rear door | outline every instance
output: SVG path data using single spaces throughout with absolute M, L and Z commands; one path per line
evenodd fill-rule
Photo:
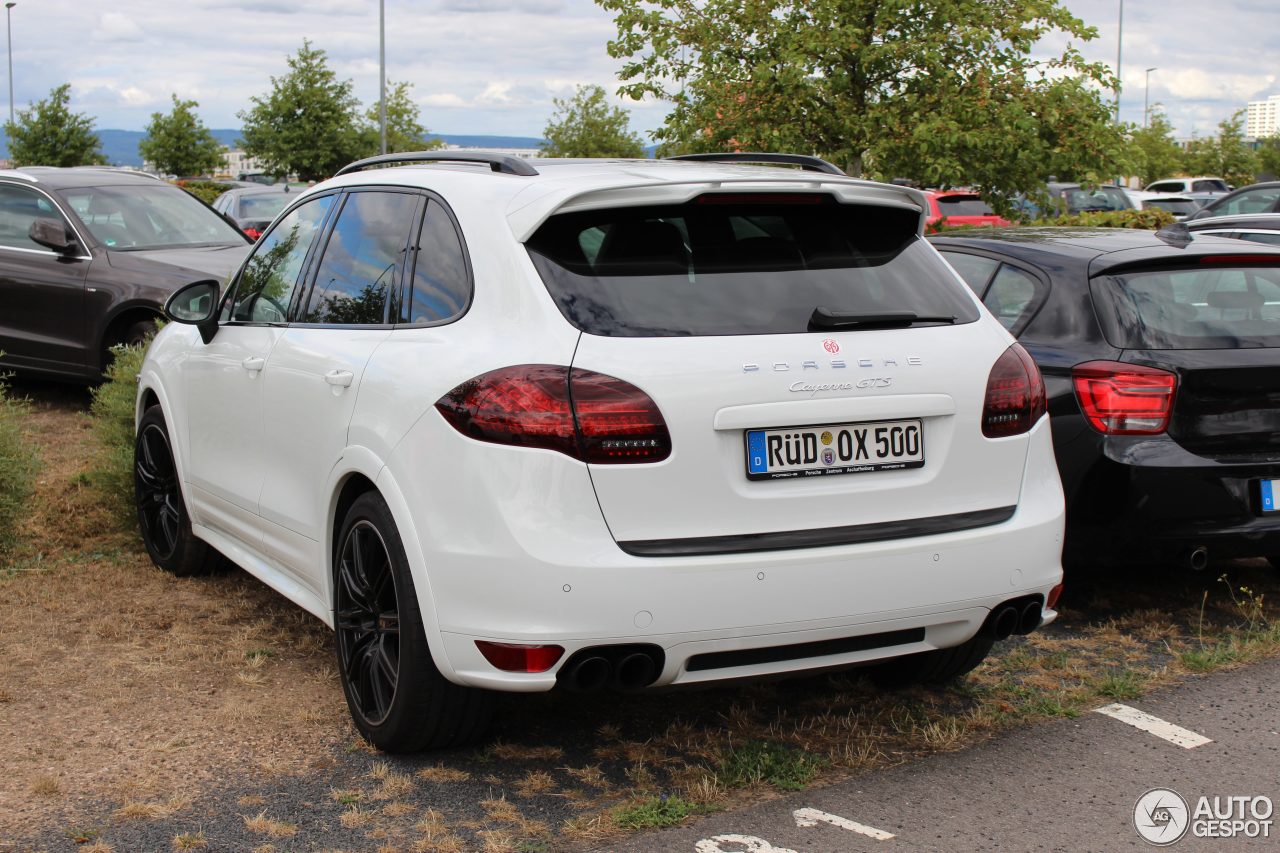
M 877 530 L 893 538 L 972 526 L 1016 505 L 1025 461 L 1026 436 L 993 440 L 983 438 L 980 423 L 988 372 L 1011 340 L 978 312 L 971 295 L 917 233 L 918 211 L 866 204 L 838 204 L 831 198 L 709 194 L 682 205 L 599 210 L 553 216 L 529 242 L 530 254 L 565 316 L 583 331 L 573 367 L 616 377 L 641 389 L 655 401 L 670 431 L 672 452 L 662 463 L 591 465 L 592 480 L 608 525 L 624 549 L 646 554 L 756 550 L 857 541 L 858 531 Z M 916 323 L 902 321 L 904 311 L 919 316 Z

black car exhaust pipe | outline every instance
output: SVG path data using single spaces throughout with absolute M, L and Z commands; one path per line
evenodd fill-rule
M 656 662 L 652 656 L 643 652 L 637 652 L 626 655 L 618 662 L 613 671 L 612 687 L 619 690 L 637 690 L 651 685 L 656 679 L 659 673 Z
M 608 683 L 613 672 L 613 667 L 609 660 L 601 656 L 589 656 L 581 659 L 574 663 L 562 677 L 564 686 L 568 689 L 578 692 L 592 692 L 601 689 Z
M 1030 634 L 1040 626 L 1043 616 L 1042 606 L 1040 600 L 1036 599 L 1025 604 L 1020 613 L 1016 633 L 1022 635 Z
M 989 634 L 997 640 L 1006 640 L 1017 631 L 1020 623 L 1020 611 L 1010 604 L 1003 604 L 991 615 L 989 623 Z
M 1209 560 L 1208 549 L 1202 545 L 1191 550 L 1186 557 L 1187 563 L 1190 568 L 1196 571 L 1202 571 L 1208 566 Z

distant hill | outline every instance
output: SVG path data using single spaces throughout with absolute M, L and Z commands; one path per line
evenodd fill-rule
M 142 159 L 138 154 L 138 143 L 147 135 L 141 131 L 107 129 L 96 131 L 102 142 L 102 151 L 112 165 L 142 166 Z M 543 139 L 529 137 L 453 134 L 432 134 L 433 137 L 442 139 L 448 144 L 471 148 L 536 148 L 541 146 Z M 220 143 L 228 147 L 235 147 L 240 135 L 240 129 L 210 129 Z M 0 127 L 0 158 L 8 158 L 7 138 Z

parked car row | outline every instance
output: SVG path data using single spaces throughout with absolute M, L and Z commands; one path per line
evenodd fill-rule
M 1081 566 L 1156 558 L 1201 568 L 1212 556 L 1280 556 L 1276 451 L 1280 422 L 1280 249 L 1194 232 L 1195 222 L 1160 232 L 998 228 L 923 237 L 944 202 L 917 190 L 850 179 L 817 158 L 788 155 L 702 155 L 653 161 L 524 160 L 497 154 L 441 151 L 370 158 L 285 199 L 253 247 L 218 214 L 171 186 L 189 205 L 97 169 L 0 172 L 0 191 L 35 189 L 25 238 L 42 248 L 0 244 L 0 263 L 28 264 L 24 288 L 97 294 L 94 263 L 151 278 L 171 322 L 155 337 L 139 376 L 134 474 L 140 530 L 154 563 L 179 575 L 199 574 L 225 556 L 331 626 L 341 681 L 356 728 L 377 747 L 395 752 L 461 744 L 483 731 L 497 691 L 648 689 L 859 665 L 883 683 L 954 679 L 977 667 L 996 642 L 1056 619 L 1064 555 Z M 155 273 L 133 263 L 160 245 L 182 250 L 185 266 Z M 102 364 L 78 363 L 12 362 L 15 367 L 89 377 Z M 163 226 L 178 210 L 210 229 L 201 239 Z M 229 279 L 197 259 L 236 256 Z M 79 286 L 46 275 L 48 268 L 81 270 Z M 153 312 L 155 293 L 125 303 Z

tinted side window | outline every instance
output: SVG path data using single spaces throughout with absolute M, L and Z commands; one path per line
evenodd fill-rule
M 443 206 L 435 201 L 430 201 L 420 231 L 414 272 L 412 297 L 407 311 L 401 311 L 398 323 L 429 324 L 454 318 L 462 312 L 470 296 L 471 287 L 464 249 L 455 226 Z
M 52 251 L 31 240 L 28 235 L 31 224 L 36 218 L 53 218 L 66 225 L 65 219 L 48 199 L 36 192 L 20 187 L 0 185 L 0 246 L 36 250 L 47 253 Z
M 1006 329 L 1016 334 L 1015 328 L 1019 328 L 1039 302 L 1035 297 L 1042 286 L 1038 280 L 1029 274 L 1012 266 L 1006 264 L 1001 266 L 983 300 L 984 303 Z
M 296 285 L 307 254 L 335 198 L 331 195 L 306 202 L 293 211 L 259 240 L 241 275 L 231 310 L 222 317 L 240 322 L 282 322 L 286 320 L 293 290 Z
M 299 317 L 299 322 L 337 324 L 381 324 L 387 322 L 386 306 L 390 297 L 399 290 L 403 262 L 419 196 L 406 192 L 353 192 L 348 196 L 326 245 L 306 307 Z
M 1280 232 L 1272 231 L 1246 231 L 1232 236 L 1249 241 L 1263 243 L 1280 246 Z
M 1215 208 L 1216 215 L 1246 214 L 1268 212 L 1274 208 L 1280 196 L 1280 187 L 1273 187 L 1244 192 Z
M 999 265 L 999 261 L 984 257 L 965 253 L 943 251 L 943 256 L 976 294 L 981 297 L 993 273 Z

